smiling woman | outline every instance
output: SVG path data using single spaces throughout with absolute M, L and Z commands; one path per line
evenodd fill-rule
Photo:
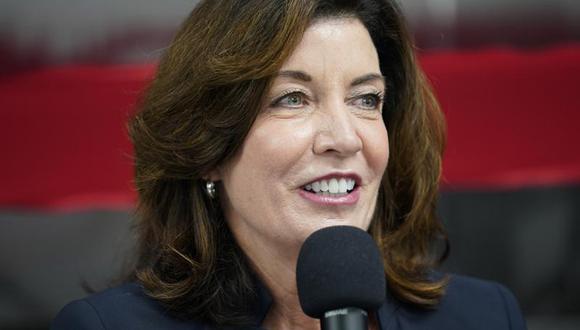
M 388 140 L 385 124 L 381 118 L 382 102 L 379 97 L 385 89 L 375 48 L 367 31 L 360 21 L 350 18 L 326 18 L 314 22 L 306 31 L 300 43 L 281 67 L 282 74 L 274 78 L 268 91 L 265 104 L 248 133 L 239 153 L 210 175 L 210 180 L 221 182 L 221 203 L 228 226 L 256 272 L 270 290 L 275 302 L 266 322 L 273 330 L 281 327 L 274 318 L 285 318 L 285 311 L 298 306 L 296 294 L 291 300 L 284 296 L 289 292 L 295 292 L 295 274 L 287 270 L 295 267 L 298 252 L 303 241 L 316 230 L 333 225 L 351 225 L 367 230 L 371 221 L 388 157 Z M 347 190 L 347 179 L 351 184 L 351 191 Z
M 500 285 L 436 273 L 434 269 L 447 253 L 434 253 L 434 245 L 447 239 L 435 209 L 444 140 L 444 126 L 441 112 L 415 60 L 410 40 L 396 5 L 387 0 L 202 1 L 191 13 L 163 58 L 155 78 L 129 128 L 135 147 L 135 181 L 139 195 L 137 222 L 140 245 L 130 283 L 68 305 L 55 320 L 53 328 L 80 328 L 97 323 L 106 328 L 192 328 L 232 326 L 256 326 L 271 329 L 317 329 L 320 323 L 302 313 L 297 297 L 295 268 L 298 253 L 304 240 L 316 230 L 337 225 L 350 225 L 369 232 L 383 255 L 389 298 L 379 310 L 370 311 L 370 328 L 426 328 L 467 329 L 480 327 L 482 318 L 497 321 L 485 325 L 495 329 L 524 327 L 513 296 Z
M 254 245 L 274 245 L 277 249 L 269 249 L 268 253 L 296 251 L 310 233 L 325 226 L 347 224 L 367 230 L 374 210 L 381 181 L 388 160 L 388 139 L 385 124 L 381 118 L 382 102 L 378 95 L 382 95 L 385 89 L 375 48 L 365 27 L 356 19 L 334 19 L 318 20 L 310 26 L 292 54 L 281 67 L 281 73 L 295 73 L 278 75 L 274 78 L 268 91 L 265 104 L 248 133 L 239 153 L 210 175 L 210 179 L 222 183 L 222 205 L 229 227 L 245 252 Z M 347 194 L 347 179 L 353 186 Z M 261 252 L 247 254 L 252 259 Z M 264 261 L 255 260 L 256 265 L 265 265 Z M 283 256 L 271 256 L 278 260 Z

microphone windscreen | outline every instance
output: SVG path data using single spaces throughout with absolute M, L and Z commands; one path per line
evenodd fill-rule
M 359 228 L 348 226 L 334 226 L 321 229 L 310 235 L 303 244 L 298 257 L 296 273 L 299 300 L 304 313 L 314 318 L 322 318 L 325 312 L 348 307 L 355 307 L 369 311 L 378 309 L 384 301 L 386 296 L 386 282 L 381 254 L 371 236 Z

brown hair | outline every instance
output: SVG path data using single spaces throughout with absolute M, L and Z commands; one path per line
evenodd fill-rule
M 261 0 L 201 1 L 185 22 L 159 64 L 158 71 L 129 127 L 135 150 L 135 182 L 139 195 L 137 226 L 139 236 L 138 259 L 134 274 L 149 294 L 178 315 L 222 325 L 237 325 L 249 323 L 250 307 L 255 298 L 254 276 L 226 224 L 219 204 L 205 196 L 203 176 L 235 155 L 259 112 L 261 103 L 273 77 L 301 39 L 306 28 L 316 19 L 332 17 L 356 17 L 367 27 L 378 53 L 381 70 L 388 84 L 383 116 L 390 135 L 390 160 L 381 185 L 378 202 L 369 231 L 382 250 L 390 292 L 403 301 L 426 307 L 435 306 L 444 291 L 446 280 L 430 278 L 429 271 L 446 256 L 433 256 L 431 245 L 438 237 L 447 240 L 435 211 L 445 133 L 442 115 L 430 89 L 415 61 L 412 45 L 398 8 L 392 1 L 381 0 L 291 0 L 283 1 Z

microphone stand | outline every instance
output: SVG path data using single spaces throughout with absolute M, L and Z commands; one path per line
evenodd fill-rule
M 326 312 L 321 320 L 321 330 L 368 330 L 368 315 L 366 311 L 359 308 L 349 307 L 348 308 L 344 308 Z

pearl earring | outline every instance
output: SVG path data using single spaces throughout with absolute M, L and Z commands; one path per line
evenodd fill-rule
M 214 199 L 216 195 L 215 183 L 212 181 L 207 181 L 206 184 L 206 192 L 210 199 Z

